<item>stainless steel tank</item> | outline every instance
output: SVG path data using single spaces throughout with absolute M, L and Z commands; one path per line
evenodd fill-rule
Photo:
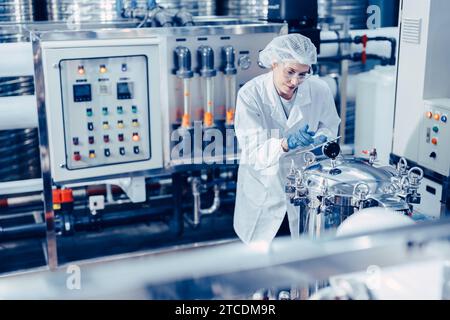
M 38 178 L 41 176 L 40 169 L 39 144 L 37 128 L 32 128 L 28 129 L 8 130 L 0 130 L 0 153 L 4 156 L 0 158 L 0 182 Z M 0 28 L 0 43 L 28 41 L 26 32 L 22 32 L 20 24 L 34 21 L 34 9 L 32 0 L 0 0 L 0 22 L 10 25 Z M 0 97 L 12 96 L 29 95 L 34 94 L 34 83 L 32 75 L 25 77 L 4 77 L 0 78 Z
M 269 0 L 224 0 L 224 14 L 231 16 L 240 16 L 250 18 L 255 18 L 266 19 L 268 14 L 268 10 Z
M 131 7 L 132 0 L 125 0 L 121 1 L 117 0 L 47 0 L 47 12 L 49 21 L 66 21 L 70 19 L 75 21 L 92 22 L 107 22 L 121 20 L 120 12 L 117 7 L 123 2 L 123 7 Z M 214 15 L 216 12 L 216 4 L 214 0 L 199 1 L 187 0 L 161 0 L 156 2 L 161 6 L 167 9 L 180 9 L 184 7 L 194 15 Z M 147 8 L 148 0 L 136 0 L 136 4 L 138 8 Z
M 348 18 L 350 21 L 350 29 L 366 29 L 367 15 L 368 0 L 318 0 L 318 9 L 319 19 L 327 24 L 332 25 L 338 24 L 342 22 Z
M 349 216 L 364 208 L 377 207 L 387 208 L 405 214 L 412 214 L 412 205 L 420 203 L 420 195 L 418 191 L 423 174 L 422 170 L 416 167 L 408 170 L 406 161 L 402 160 L 397 168 L 374 166 L 376 158 L 376 151 L 372 152 L 369 161 L 350 157 L 341 157 L 339 145 L 335 141 L 323 145 L 323 152 L 326 157 L 318 158 L 311 152 L 302 153 L 305 165 L 301 168 L 292 168 L 287 178 L 286 190 L 293 205 L 301 207 L 302 219 L 302 230 L 314 236 L 319 236 L 322 230 L 337 227 Z

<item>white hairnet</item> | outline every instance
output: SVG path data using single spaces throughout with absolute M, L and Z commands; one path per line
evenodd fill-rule
M 274 38 L 259 55 L 259 63 L 266 68 L 270 68 L 273 62 L 282 62 L 288 60 L 293 60 L 305 65 L 312 65 L 317 63 L 317 52 L 316 48 L 310 39 L 300 34 L 287 34 L 289 35 L 284 35 Z

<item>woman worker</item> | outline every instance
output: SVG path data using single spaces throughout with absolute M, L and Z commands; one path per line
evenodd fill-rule
M 291 205 L 286 199 L 284 188 L 287 172 L 286 168 L 290 166 L 290 161 L 282 155 L 292 150 L 300 150 L 336 137 L 340 121 L 331 91 L 326 83 L 317 77 L 312 77 L 312 65 L 317 63 L 317 51 L 310 39 L 297 33 L 275 37 L 259 55 L 260 64 L 272 71 L 255 78 L 244 85 L 238 92 L 236 108 L 235 129 L 241 152 L 234 217 L 234 230 L 243 242 L 248 243 L 259 241 L 271 242 L 276 235 L 287 212 L 291 236 L 296 239 L 299 235 L 299 209 Z

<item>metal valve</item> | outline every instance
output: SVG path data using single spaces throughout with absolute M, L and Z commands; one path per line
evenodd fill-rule
M 409 170 L 407 175 L 409 179 L 411 186 L 419 186 L 420 183 L 424 176 L 424 173 L 422 169 L 418 167 L 414 167 Z
M 364 205 L 368 198 L 368 196 L 370 192 L 370 188 L 368 184 L 363 182 L 356 184 L 353 191 L 354 203 L 352 204 L 356 207 L 360 210 L 364 209 Z
M 405 201 L 409 204 L 420 204 L 421 200 L 421 196 L 418 192 L 421 180 L 423 179 L 424 173 L 422 169 L 417 167 L 413 167 L 413 168 L 409 170 L 407 174 L 407 178 L 405 180 L 405 185 L 403 186 L 405 191 Z
M 316 161 L 316 157 L 313 153 L 309 151 L 309 152 L 304 153 L 303 157 L 304 161 L 305 168 L 311 165 Z

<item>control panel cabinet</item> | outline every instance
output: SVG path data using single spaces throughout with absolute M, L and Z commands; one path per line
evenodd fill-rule
M 158 44 L 148 39 L 142 41 L 147 43 L 128 45 L 124 44 L 107 46 L 103 43 L 99 46 L 95 46 L 95 41 L 86 41 L 86 46 L 44 49 L 42 54 L 46 91 L 46 114 L 49 138 L 50 156 L 53 181 L 69 181 L 162 168 L 161 123 Z

